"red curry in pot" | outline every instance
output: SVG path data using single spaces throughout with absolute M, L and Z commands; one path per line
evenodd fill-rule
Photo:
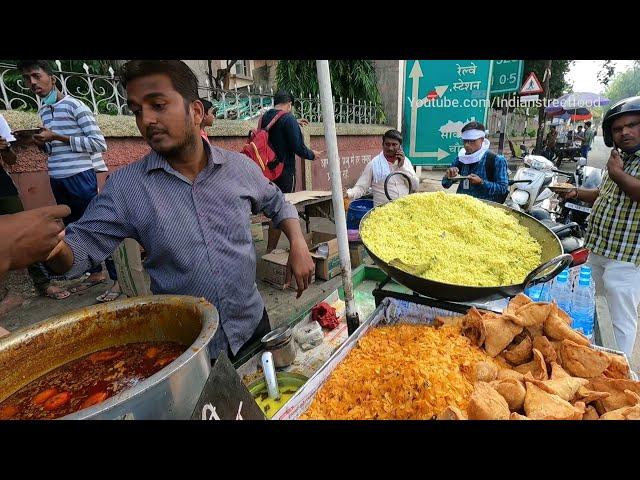
M 95 405 L 135 385 L 159 371 L 174 360 L 188 348 L 175 342 L 141 342 L 112 347 L 85 356 L 55 369 L 30 383 L 0 403 L 0 419 L 55 419 Z

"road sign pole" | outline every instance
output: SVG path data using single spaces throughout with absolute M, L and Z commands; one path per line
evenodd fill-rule
M 504 150 L 505 135 L 507 118 L 508 112 L 507 106 L 506 105 L 502 107 L 501 124 L 498 149 L 498 154 L 502 155 Z

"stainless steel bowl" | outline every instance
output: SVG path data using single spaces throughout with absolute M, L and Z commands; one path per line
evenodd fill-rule
M 0 339 L 0 402 L 32 381 L 62 365 L 99 350 L 128 343 L 151 341 L 173 341 L 185 345 L 186 351 L 171 363 L 147 379 L 99 404 L 63 417 L 65 419 L 189 419 L 211 370 L 207 345 L 217 330 L 219 320 L 216 308 L 205 300 L 186 296 L 160 295 L 120 300 L 74 311 L 48 319 Z
M 292 329 L 288 326 L 283 326 L 273 330 L 264 336 L 261 340 L 261 342 L 266 350 L 272 353 L 273 357 L 274 365 L 277 368 L 283 368 L 292 364 L 296 357 L 297 351 L 295 343 L 292 338 Z

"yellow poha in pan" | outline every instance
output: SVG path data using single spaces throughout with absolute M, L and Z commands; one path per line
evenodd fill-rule
M 363 222 L 361 234 L 364 242 L 373 253 L 384 261 L 405 269 L 395 262 L 399 260 L 410 268 L 410 272 L 422 278 L 449 284 L 472 286 L 492 286 L 521 284 L 528 274 L 541 263 L 541 246 L 517 220 L 505 212 L 467 195 L 454 195 L 441 192 L 412 194 L 373 210 Z

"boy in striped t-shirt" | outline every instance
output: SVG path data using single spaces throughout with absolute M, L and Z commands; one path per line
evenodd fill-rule
M 34 143 L 48 154 L 48 169 L 52 191 L 57 203 L 68 205 L 72 214 L 63 220 L 66 225 L 79 220 L 92 199 L 97 195 L 97 180 L 93 165 L 101 160 L 97 157 L 107 149 L 106 142 L 96 122 L 94 115 L 84 103 L 59 91 L 50 66 L 45 60 L 27 60 L 19 63 L 18 68 L 22 73 L 26 85 L 43 100 L 39 113 L 44 127 L 39 133 L 33 136 Z M 80 291 L 104 280 L 100 265 L 89 270 L 90 276 L 75 290 Z

